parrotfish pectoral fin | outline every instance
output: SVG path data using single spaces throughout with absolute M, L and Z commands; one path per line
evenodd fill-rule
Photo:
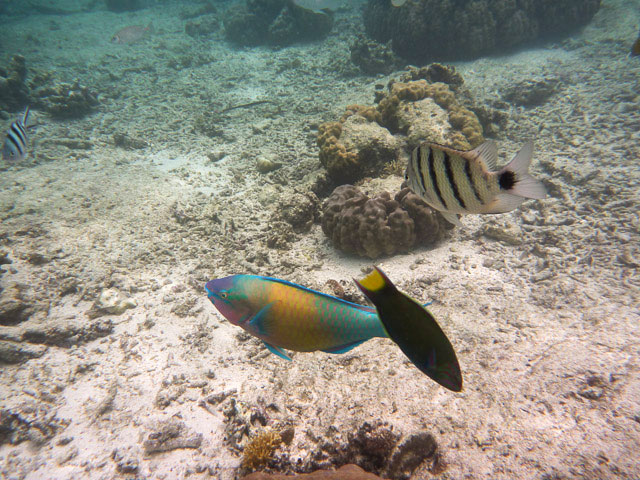
M 348 344 L 342 345 L 328 349 L 322 350 L 322 351 L 326 353 L 337 354 L 343 354 L 356 347 L 368 340 L 369 339 L 364 339 L 366 340 L 361 340 L 354 342 Z
M 462 376 L 455 352 L 450 342 L 433 317 L 425 308 L 416 301 L 399 291 L 376 266 L 375 270 L 362 280 L 356 283 L 361 290 L 376 307 L 379 316 L 390 338 L 394 341 L 417 368 L 441 385 L 453 391 L 458 392 L 462 390 Z
M 263 342 L 267 349 L 273 353 L 274 354 L 286 360 L 292 361 L 290 360 L 292 360 L 281 348 L 277 347 L 274 346 L 264 341 Z
M 269 303 L 260 309 L 254 316 L 249 319 L 249 326 L 252 332 L 257 333 L 261 335 L 269 335 L 271 331 L 272 323 L 271 318 L 269 314 L 276 302 L 276 301 Z

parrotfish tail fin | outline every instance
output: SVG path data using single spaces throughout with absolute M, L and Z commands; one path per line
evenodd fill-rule
M 412 298 L 397 290 L 385 274 L 376 267 L 374 271 L 356 283 L 361 290 L 376 307 L 381 320 L 390 339 L 394 341 L 417 368 L 441 385 L 453 391 L 458 392 L 462 390 L 462 375 L 457 357 L 452 345 L 429 311 Z
M 22 125 L 26 127 L 27 122 L 30 111 L 30 107 L 28 106 L 27 106 L 24 113 L 22 121 Z
M 545 198 L 547 194 L 546 190 L 542 183 L 531 176 L 528 172 L 531 163 L 533 151 L 533 142 L 530 141 L 525 144 L 514 158 L 503 169 L 498 172 L 500 187 L 509 194 L 520 197 L 538 199 Z

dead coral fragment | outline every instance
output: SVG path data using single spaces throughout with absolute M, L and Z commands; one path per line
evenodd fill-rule
M 280 434 L 272 430 L 264 430 L 250 439 L 243 452 L 242 467 L 249 470 L 254 470 L 258 468 L 266 466 L 273 457 L 275 450 L 282 444 L 282 438 Z
M 331 122 L 320 125 L 319 129 L 318 144 L 320 148 L 320 160 L 334 181 L 342 183 L 355 181 L 367 175 L 376 175 L 381 169 L 384 164 L 398 158 L 400 147 L 397 139 L 385 128 L 379 124 L 380 115 L 375 108 L 356 105 L 350 105 L 339 122 Z
M 184 422 L 174 418 L 155 422 L 143 443 L 143 447 L 146 454 L 168 451 L 181 448 L 196 448 L 200 447 L 203 437 L 201 433 L 197 433 L 189 428 Z

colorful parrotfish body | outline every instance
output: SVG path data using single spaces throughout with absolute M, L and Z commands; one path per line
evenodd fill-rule
M 234 275 L 207 282 L 206 288 L 209 298 L 222 315 L 233 324 L 241 327 L 249 333 L 261 339 L 269 350 L 286 359 L 290 359 L 283 349 L 305 352 L 320 350 L 329 353 L 343 353 L 374 337 L 388 337 L 374 309 L 355 304 L 278 279 L 249 275 Z
M 453 391 L 458 392 L 462 390 L 462 375 L 455 352 L 450 342 L 431 314 L 424 306 L 398 290 L 378 267 L 368 275 L 356 283 L 361 290 L 375 306 L 382 322 L 390 338 L 394 341 L 417 368 L 441 385 Z
M 430 313 L 416 301 L 399 291 L 378 268 L 357 284 L 376 308 L 358 305 L 278 279 L 248 275 L 236 275 L 210 281 L 205 286 L 209 298 L 222 315 L 235 325 L 239 326 L 262 341 L 270 351 L 290 361 L 283 349 L 305 352 L 320 350 L 329 353 L 343 353 L 374 337 L 388 337 L 396 343 L 418 369 L 446 388 L 457 392 L 462 389 L 462 378 L 456 355 L 449 341 Z

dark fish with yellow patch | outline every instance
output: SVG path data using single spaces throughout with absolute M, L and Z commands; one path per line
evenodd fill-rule
M 414 150 L 409 161 L 405 177 L 410 188 L 419 195 L 433 208 L 439 211 L 450 222 L 456 225 L 461 225 L 456 214 L 492 214 L 508 212 L 516 208 L 527 199 L 541 199 L 546 197 L 546 190 L 542 184 L 528 173 L 533 151 L 533 142 L 528 142 L 512 160 L 503 168 L 497 169 L 497 149 L 494 142 L 488 141 L 471 151 L 462 151 L 431 143 L 425 143 Z
M 462 391 L 462 376 L 458 360 L 452 345 L 447 337 L 431 314 L 425 307 L 409 296 L 399 291 L 381 270 L 377 267 L 361 281 L 354 280 L 360 289 L 376 308 L 379 317 L 389 337 L 394 341 L 417 368 L 439 384 L 450 390 L 457 392 Z

